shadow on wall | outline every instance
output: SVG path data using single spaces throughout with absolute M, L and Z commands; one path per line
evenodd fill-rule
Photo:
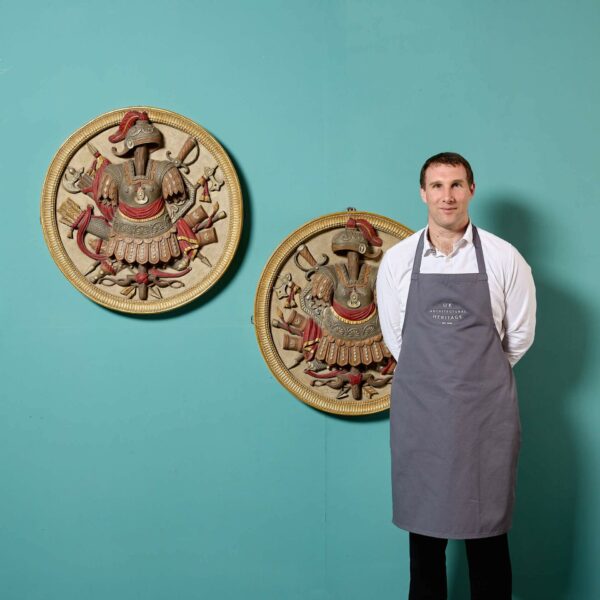
M 544 252 L 553 241 L 548 232 L 557 230 L 540 221 L 540 217 L 527 209 L 527 199 L 513 197 L 509 200 L 503 197 L 486 198 L 480 205 L 485 217 L 482 221 L 493 224 L 490 230 L 513 244 L 532 267 L 536 285 L 538 303 L 536 337 L 533 347 L 515 370 L 517 380 L 522 426 L 522 442 L 519 466 L 515 517 L 510 542 L 513 570 L 513 597 L 522 600 L 568 599 L 575 546 L 574 533 L 577 510 L 580 472 L 579 450 L 567 415 L 572 392 L 587 369 L 590 313 L 549 271 L 543 260 Z M 449 571 L 451 575 L 451 600 L 469 598 L 466 560 L 462 547 Z

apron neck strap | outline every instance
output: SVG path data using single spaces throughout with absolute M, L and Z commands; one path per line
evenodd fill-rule
M 475 248 L 479 274 L 486 275 L 486 267 L 483 255 L 479 234 L 477 229 L 474 225 L 472 226 L 473 244 Z
M 414 278 L 420 273 L 421 261 L 423 253 L 424 246 L 424 242 L 425 230 L 421 234 L 418 243 L 413 264 L 412 277 Z
M 477 228 L 473 224 L 472 228 L 473 242 L 475 249 L 478 268 L 478 273 L 484 275 L 486 274 L 486 268 L 482 250 L 481 243 Z M 421 262 L 423 254 L 425 230 L 421 234 L 418 243 L 413 264 L 412 276 L 414 276 L 420 273 Z

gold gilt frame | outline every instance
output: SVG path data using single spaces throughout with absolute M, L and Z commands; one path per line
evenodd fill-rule
M 98 304 L 124 313 L 145 314 L 161 313 L 180 307 L 193 301 L 216 283 L 230 265 L 240 240 L 243 218 L 243 202 L 239 180 L 231 159 L 216 139 L 197 123 L 174 112 L 152 107 L 137 106 L 113 110 L 94 119 L 72 134 L 62 145 L 52 160 L 44 182 L 41 199 L 41 222 L 45 241 L 55 262 L 66 277 L 80 292 Z M 90 139 L 108 129 L 118 125 L 128 110 L 147 111 L 152 122 L 175 128 L 197 139 L 215 159 L 222 170 L 223 178 L 230 194 L 230 208 L 227 213 L 228 227 L 223 252 L 217 261 L 203 279 L 171 297 L 149 302 L 119 298 L 87 280 L 75 265 L 66 251 L 59 233 L 56 212 L 57 195 L 63 174 L 76 152 Z
M 271 323 L 271 304 L 274 285 L 282 269 L 292 256 L 300 244 L 304 244 L 319 235 L 330 230 L 344 227 L 349 217 L 367 219 L 378 231 L 387 233 L 399 241 L 414 233 L 405 226 L 386 217 L 367 212 L 347 211 L 322 216 L 305 224 L 290 235 L 282 242 L 269 259 L 261 275 L 256 292 L 254 311 L 255 330 L 260 350 L 271 372 L 283 386 L 301 401 L 319 410 L 334 414 L 350 416 L 366 415 L 387 410 L 390 404 L 390 397 L 389 393 L 379 397 L 357 401 L 332 399 L 318 392 L 324 388 L 313 388 L 298 380 L 284 363 L 273 339 Z

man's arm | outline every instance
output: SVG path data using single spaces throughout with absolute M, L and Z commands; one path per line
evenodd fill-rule
M 384 340 L 388 348 L 396 360 L 398 360 L 401 346 L 402 335 L 402 319 L 404 315 L 404 308 L 401 302 L 398 287 L 393 278 L 389 266 L 389 262 L 384 254 L 383 259 L 378 271 L 376 291 L 377 293 L 377 303 L 381 328 Z
M 531 269 L 517 250 L 513 248 L 512 255 L 505 281 L 505 314 L 503 323 L 505 333 L 503 341 L 504 352 L 513 367 L 533 344 L 536 322 L 536 302 L 535 287 L 532 275 Z

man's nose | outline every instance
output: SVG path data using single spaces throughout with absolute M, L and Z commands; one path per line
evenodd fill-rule
M 454 200 L 452 190 L 452 188 L 450 187 L 444 189 L 443 200 L 446 202 L 453 202 Z

